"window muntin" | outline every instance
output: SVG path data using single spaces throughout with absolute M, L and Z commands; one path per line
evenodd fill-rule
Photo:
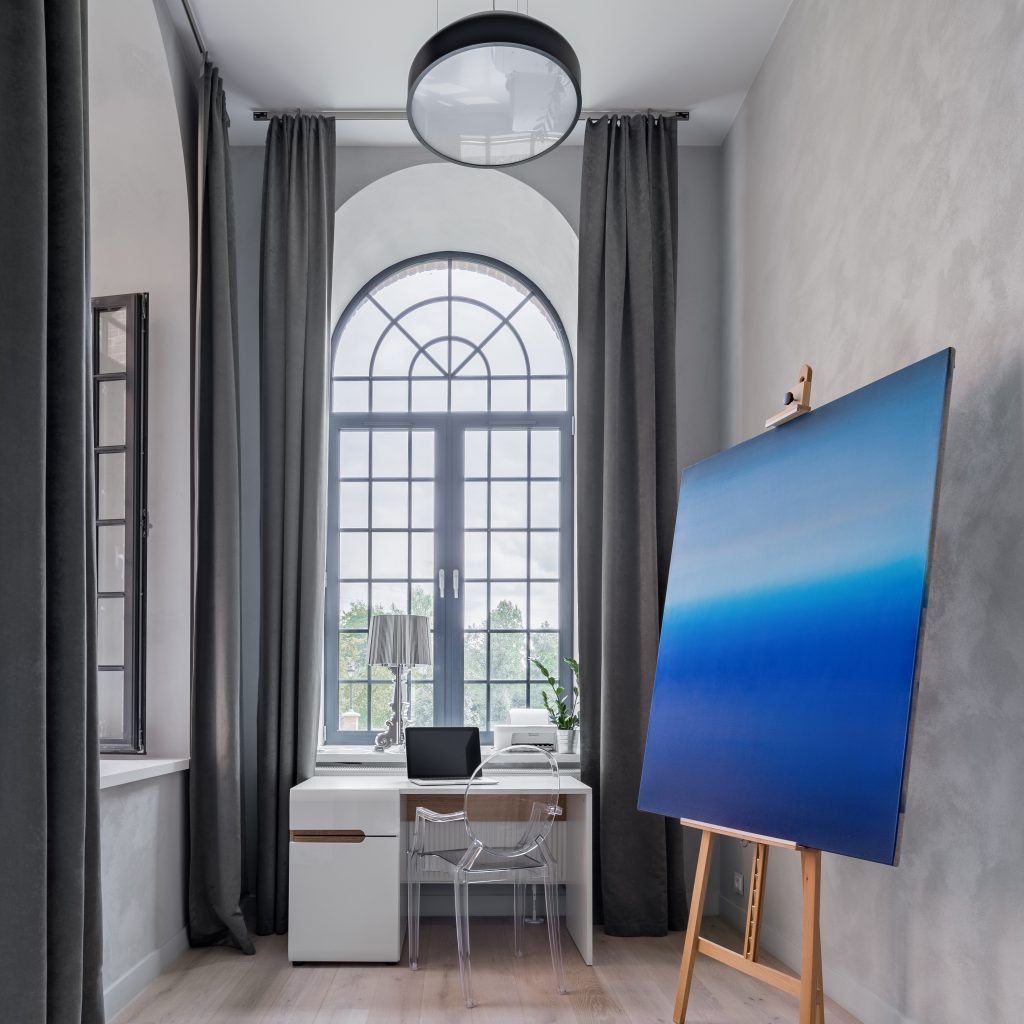
M 368 612 L 415 611 L 433 616 L 434 665 L 413 671 L 410 720 L 416 724 L 478 724 L 486 735 L 494 721 L 507 721 L 507 707 L 541 704 L 538 674 L 529 659 L 539 657 L 568 685 L 559 659 L 572 651 L 572 470 L 571 363 L 563 330 L 542 294 L 508 267 L 469 255 L 440 255 L 413 260 L 382 275 L 357 296 L 336 328 L 332 386 L 331 481 L 329 508 L 325 731 L 326 742 L 368 743 L 389 715 L 390 672 L 364 665 Z M 440 596 L 438 570 L 445 572 L 446 594 Z M 462 577 L 456 599 L 453 571 Z

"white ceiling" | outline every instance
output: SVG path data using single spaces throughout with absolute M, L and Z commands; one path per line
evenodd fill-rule
M 220 67 L 227 91 L 233 145 L 262 145 L 266 126 L 252 121 L 252 109 L 396 108 L 405 106 L 408 67 L 419 46 L 441 25 L 488 8 L 481 0 L 191 0 L 213 62 Z M 544 21 L 565 35 L 580 58 L 585 109 L 690 109 L 691 120 L 678 126 L 681 144 L 714 145 L 723 141 L 792 1 L 789 0 L 535 0 L 522 0 L 520 10 Z M 338 144 L 416 145 L 405 122 L 338 122 Z M 497 8 L 516 10 L 515 0 L 503 0 Z M 569 142 L 583 141 L 578 128 Z

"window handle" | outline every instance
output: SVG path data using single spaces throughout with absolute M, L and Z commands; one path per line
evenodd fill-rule
M 439 595 L 441 599 L 445 599 L 445 571 L 441 568 L 438 572 L 438 579 Z
M 454 598 L 457 599 L 459 598 L 459 570 L 455 569 L 453 572 L 453 584 Z

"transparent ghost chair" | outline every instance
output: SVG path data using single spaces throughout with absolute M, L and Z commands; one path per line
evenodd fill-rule
M 408 854 L 408 905 L 409 959 L 411 969 L 418 970 L 420 886 L 424 880 L 451 879 L 454 887 L 457 938 L 461 981 L 466 1007 L 474 1006 L 470 954 L 469 915 L 469 887 L 474 883 L 510 883 L 513 888 L 513 947 L 516 956 L 522 956 L 527 884 L 544 884 L 548 936 L 557 992 L 566 993 L 559 931 L 557 865 L 547 842 L 555 819 L 560 816 L 558 763 L 550 752 L 534 746 L 516 745 L 494 752 L 477 769 L 466 788 L 463 810 L 442 814 L 423 806 L 417 807 L 411 847 Z M 517 761 L 526 760 L 538 769 L 516 777 L 516 792 L 508 792 L 503 787 L 477 786 L 473 783 L 497 757 L 515 754 Z M 464 826 L 457 844 L 451 825 L 461 822 Z

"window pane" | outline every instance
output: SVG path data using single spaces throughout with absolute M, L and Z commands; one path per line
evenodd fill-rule
M 487 533 L 481 532 L 466 532 L 464 539 L 464 576 L 469 579 L 485 579 L 487 575 Z
M 534 659 L 539 660 L 555 678 L 559 678 L 560 668 L 559 653 L 559 637 L 557 633 L 532 632 L 530 636 L 530 677 L 534 682 L 536 690 L 541 688 L 536 681 L 543 681 L 544 677 L 533 663 Z
M 126 403 L 126 381 L 122 380 L 100 381 L 98 388 L 98 438 L 97 442 L 99 446 L 117 446 L 125 444 Z
M 369 431 L 341 431 L 339 436 L 340 452 L 340 474 L 342 478 L 369 477 Z
M 491 526 L 501 528 L 518 528 L 527 526 L 527 484 L 517 482 L 494 482 L 491 486 L 492 493 L 491 508 Z
M 383 729 L 391 713 L 391 703 L 394 692 L 393 684 L 381 683 L 376 683 L 370 686 L 371 694 L 371 730 L 377 731 Z
M 508 708 L 521 708 L 527 706 L 527 687 L 525 683 L 519 684 L 506 684 L 491 685 L 491 725 L 498 724 L 507 724 L 509 720 Z
M 412 431 L 412 476 L 430 478 L 434 477 L 434 451 L 435 447 L 433 431 Z
M 371 375 L 375 377 L 408 376 L 412 363 L 418 353 L 418 349 L 399 328 L 393 328 L 387 331 L 375 353 L 371 367 Z
M 491 373 L 496 376 L 527 376 L 527 367 L 522 346 L 514 333 L 506 326 L 498 330 L 490 340 L 481 348 L 481 352 L 489 364 Z
M 527 465 L 527 431 L 494 430 L 491 435 L 491 474 L 495 477 L 524 477 L 528 476 Z
M 124 671 L 102 671 L 97 672 L 97 697 L 99 724 L 99 737 L 107 739 L 119 739 L 124 737 Z
M 416 682 L 410 685 L 409 690 L 410 705 L 409 724 L 419 727 L 429 727 L 433 725 L 433 687 L 432 683 Z
M 332 411 L 340 413 L 366 412 L 369 407 L 369 384 L 365 381 L 337 381 L 333 381 L 332 395 Z
M 433 629 L 434 608 L 433 603 L 433 580 L 428 583 L 414 583 L 411 587 L 411 614 L 426 615 L 430 622 L 430 628 Z M 418 677 L 423 678 L 431 677 L 430 671 Z
M 97 530 L 97 580 L 99 592 L 124 592 L 125 526 L 100 526 Z
M 536 482 L 531 485 L 531 525 L 535 527 L 559 527 L 559 484 L 555 482 Z
M 368 375 L 371 355 L 377 342 L 388 326 L 388 320 L 371 301 L 365 298 L 347 320 L 339 338 L 335 361 L 334 374 L 340 376 L 349 375 L 353 376 Z
M 448 304 L 446 290 L 443 296 L 401 316 L 400 322 L 403 328 L 422 345 L 436 338 L 448 336 Z M 437 355 L 433 353 L 435 360 Z
M 483 583 L 466 583 L 463 588 L 463 603 L 464 625 L 466 629 L 484 629 L 487 624 L 487 585 Z
M 366 663 L 367 641 L 367 632 L 340 632 L 339 637 L 339 680 L 366 680 L 368 672 L 368 667 Z
M 454 337 L 464 338 L 476 343 L 480 342 L 499 327 L 501 320 L 493 311 L 473 303 L 455 300 L 452 304 L 452 333 Z
M 404 381 L 372 381 L 372 407 L 374 412 L 387 412 L 404 411 L 408 410 L 409 394 L 409 385 Z
M 488 433 L 484 431 L 466 431 L 464 445 L 465 445 L 464 470 L 466 477 L 482 478 L 487 476 L 487 447 Z
M 531 384 L 531 410 L 536 411 L 565 411 L 567 407 L 567 382 L 563 380 L 559 381 L 551 380 L 533 380 Z
M 527 575 L 527 534 L 523 532 L 499 532 L 491 534 L 491 579 L 525 579 Z
M 529 293 L 523 284 L 498 268 L 484 263 L 455 260 L 452 266 L 452 294 L 476 298 L 495 308 L 503 316 L 509 315 Z
M 434 483 L 425 481 L 411 483 L 412 512 L 410 525 L 415 528 L 432 528 L 434 524 Z
M 415 412 L 443 412 L 448 410 L 448 384 L 446 380 L 414 380 L 412 386 L 412 399 L 411 410 Z
M 372 542 L 372 571 L 375 578 L 399 579 L 408 578 L 409 560 L 408 546 L 410 537 L 406 532 L 393 533 L 374 532 Z
M 98 373 L 116 373 L 125 372 L 127 368 L 127 334 L 126 329 L 127 309 L 121 308 L 113 310 L 103 311 L 98 314 L 99 330 L 99 348 Z
M 412 365 L 410 373 L 413 377 L 438 378 L 444 378 L 448 357 L 448 344 L 447 339 L 436 339 L 428 344 L 422 345 Z
M 368 607 L 368 587 L 366 582 L 340 582 L 339 587 L 339 626 L 343 629 L 367 629 Z
M 487 632 L 465 632 L 464 637 L 464 663 L 463 668 L 464 678 L 468 680 L 487 679 Z
M 525 625 L 526 603 L 526 585 L 521 583 L 493 583 L 490 588 L 490 628 L 495 629 L 522 629 Z
M 530 587 L 530 628 L 557 629 L 559 625 L 558 593 L 559 583 L 533 583 Z
M 464 487 L 464 524 L 466 528 L 481 528 L 487 526 L 487 501 L 488 491 L 487 484 L 482 482 L 467 482 Z
M 487 705 L 487 683 L 467 683 L 464 688 L 464 725 L 469 726 L 476 726 L 482 730 L 487 729 L 486 709 Z
M 373 477 L 409 477 L 409 435 L 407 431 L 374 431 L 372 439 L 373 445 Z
M 338 729 L 345 731 L 359 731 L 367 728 L 367 685 L 354 684 L 350 682 L 340 682 L 339 687 L 339 716 Z M 348 713 L 355 712 L 354 718 Z
M 526 304 L 516 313 L 511 322 L 519 332 L 527 351 L 530 360 L 531 374 L 566 374 L 564 351 L 561 338 L 554 324 L 549 318 L 538 301 L 534 299 Z
M 368 520 L 368 513 L 369 489 L 367 484 L 363 482 L 350 483 L 346 482 L 339 485 L 339 507 L 340 527 L 345 528 L 365 528 L 369 525 Z
M 121 666 L 124 662 L 125 600 L 120 597 L 98 598 L 97 605 L 97 661 L 98 665 Z
M 430 532 L 417 532 L 412 534 L 412 547 L 410 571 L 411 578 L 433 580 L 434 572 L 434 534 Z
M 98 519 L 125 519 L 125 455 L 120 453 L 98 455 Z
M 383 582 L 373 581 L 371 585 L 371 598 L 374 613 L 385 614 L 408 614 L 408 585 L 404 582 Z
M 536 477 L 558 477 L 560 473 L 560 434 L 556 431 L 549 431 L 533 430 L 531 434 L 531 476 Z
M 368 536 L 366 532 L 341 532 L 339 547 L 339 578 L 367 579 L 368 574 Z
M 446 295 L 448 290 L 448 264 L 446 260 L 433 260 L 397 270 L 393 275 L 379 285 L 374 291 L 374 297 L 392 316 L 398 316 L 413 304 L 440 294 Z
M 496 680 L 526 679 L 526 633 L 492 633 L 490 639 L 491 655 L 490 678 Z M 526 705 L 524 685 L 521 707 Z
M 522 380 L 496 380 L 491 380 L 491 410 L 496 411 L 520 411 L 527 409 L 527 399 L 526 382 Z
M 402 482 L 374 482 L 372 490 L 372 527 L 377 528 L 404 528 L 408 527 L 409 509 L 409 484 Z
M 488 393 L 487 382 L 483 380 L 460 380 L 456 379 L 451 382 L 451 412 L 478 412 L 487 410 Z
M 559 544 L 559 534 L 554 532 L 542 532 L 532 531 L 530 538 L 530 577 L 553 579 L 559 577 L 559 561 L 560 557 Z

